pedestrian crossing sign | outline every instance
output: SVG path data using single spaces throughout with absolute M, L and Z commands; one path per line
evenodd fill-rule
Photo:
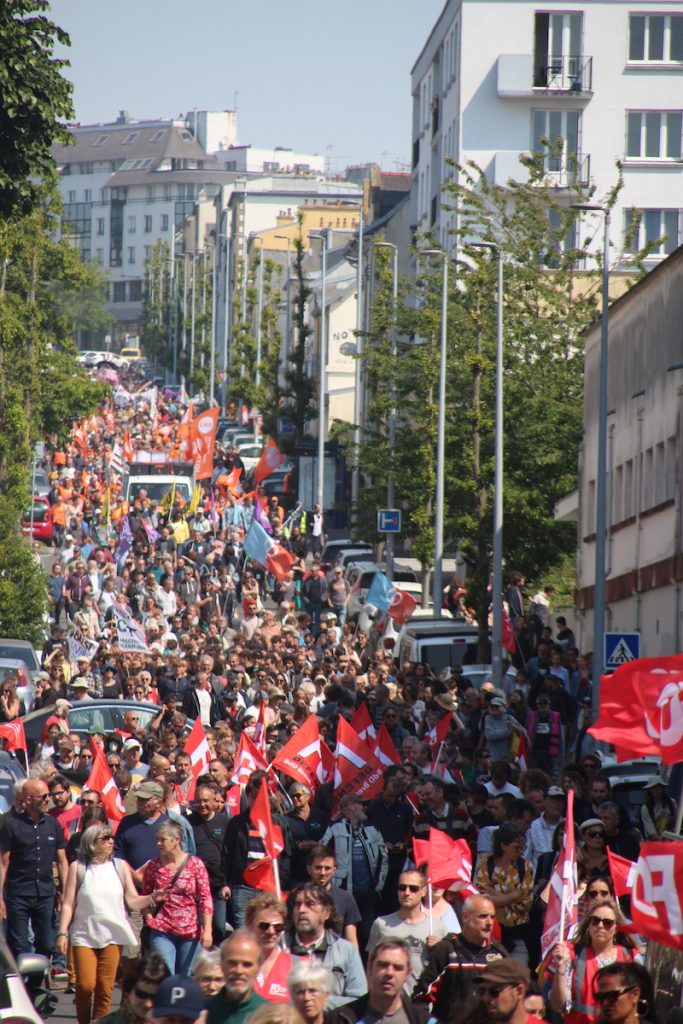
M 606 669 L 615 669 L 621 665 L 640 658 L 640 632 L 634 632 L 611 632 L 605 634 L 605 640 L 604 644 L 605 652 L 604 664 Z

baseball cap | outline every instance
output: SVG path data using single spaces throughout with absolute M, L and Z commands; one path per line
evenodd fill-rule
M 502 697 L 494 697 L 490 702 L 490 707 L 500 707 L 505 708 L 507 707 L 506 702 Z
M 487 984 L 495 984 L 510 985 L 523 984 L 528 987 L 530 983 L 530 972 L 526 965 L 508 956 L 495 961 L 485 968 L 484 972 L 474 978 L 474 982 L 483 982 Z
M 149 780 L 141 783 L 139 787 L 134 792 L 135 797 L 138 799 L 148 799 L 154 797 L 163 798 L 163 788 L 159 783 Z
M 165 979 L 159 986 L 155 995 L 151 1014 L 151 1018 L 170 1017 L 179 1017 L 194 1021 L 200 1016 L 205 1005 L 205 997 L 197 982 L 193 979 L 182 975 L 176 974 Z
M 40 671 L 34 675 L 34 681 L 42 680 L 45 681 L 49 681 L 49 673 L 42 671 Z
M 137 748 L 142 749 L 142 745 L 137 739 L 133 737 L 129 737 L 124 741 L 123 745 L 124 749 L 132 749 Z
M 580 824 L 579 829 L 582 834 L 585 831 L 590 828 L 597 827 L 604 830 L 604 824 L 601 819 L 593 817 L 585 820 Z
M 86 679 L 82 677 L 76 677 L 70 684 L 73 689 L 89 689 L 89 685 Z
M 563 789 L 557 786 L 550 786 L 547 791 L 546 795 L 550 797 L 561 797 L 565 799 L 566 795 Z

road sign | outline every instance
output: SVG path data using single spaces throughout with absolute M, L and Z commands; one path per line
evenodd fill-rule
M 295 433 L 294 426 L 287 418 L 278 418 L 277 423 L 277 433 L 281 436 L 290 436 Z
M 383 533 L 399 533 L 401 529 L 401 511 L 397 509 L 379 509 L 377 513 L 377 531 Z
M 640 632 L 607 632 L 604 638 L 605 668 L 614 669 L 621 665 L 640 658 Z

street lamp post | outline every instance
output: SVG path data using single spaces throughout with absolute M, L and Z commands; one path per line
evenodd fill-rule
M 448 253 L 439 249 L 428 249 L 421 252 L 421 256 L 432 256 L 442 259 L 442 297 L 440 343 L 437 437 L 437 460 L 435 510 L 435 544 L 433 577 L 432 581 L 433 591 L 433 613 L 437 618 L 441 618 L 443 595 L 444 514 L 445 492 L 445 417 L 446 395 L 446 356 L 448 301 Z
M 285 362 L 288 360 L 290 351 L 291 327 L 290 283 L 291 279 L 291 269 L 290 256 L 291 236 L 275 235 L 274 239 L 287 241 L 286 273 L 285 284 L 285 343 L 284 347 L 285 351 Z
M 393 320 L 391 334 L 391 357 L 392 361 L 391 376 L 391 406 L 388 427 L 388 436 L 390 455 L 390 464 L 387 479 L 387 507 L 393 510 L 395 503 L 394 462 L 396 427 L 396 385 L 395 378 L 397 351 L 398 276 L 398 247 L 394 243 L 384 242 L 375 242 L 372 247 L 392 250 L 392 292 Z M 394 535 L 390 532 L 386 537 L 385 552 L 386 574 L 389 580 L 393 580 L 394 568 Z
M 321 299 L 319 361 L 319 401 L 318 434 L 317 498 L 317 503 L 324 514 L 324 462 L 325 438 L 326 365 L 327 354 L 326 349 L 326 281 L 327 265 L 328 232 L 326 228 L 319 233 L 309 232 L 309 237 L 315 237 L 321 240 Z
M 470 243 L 471 247 L 487 249 L 497 254 L 497 315 L 495 381 L 494 470 L 493 563 L 492 597 L 493 617 L 492 644 L 492 670 L 494 686 L 500 689 L 502 682 L 502 638 L 503 556 L 503 503 L 504 433 L 503 412 L 504 408 L 503 353 L 503 264 L 501 248 L 493 242 Z
M 358 506 L 360 491 L 360 465 L 359 454 L 361 439 L 361 419 L 362 367 L 361 357 L 363 350 L 363 255 L 364 233 L 364 208 L 361 202 L 358 232 L 358 252 L 356 272 L 356 343 L 354 385 L 354 443 L 355 463 L 352 479 L 352 504 L 356 521 L 356 530 L 358 521 Z
M 601 674 L 604 668 L 606 519 L 607 425 L 608 377 L 608 349 L 609 265 L 610 208 L 600 204 L 574 204 L 571 208 L 579 211 L 602 212 L 604 221 L 602 282 L 602 301 L 599 369 L 598 422 L 596 492 L 595 582 L 594 591 L 593 684 L 593 711 L 596 716 L 599 708 Z
M 261 380 L 262 340 L 262 317 L 263 295 L 263 244 L 261 239 L 259 246 L 259 264 L 258 287 L 257 313 L 256 334 L 256 355 L 255 382 L 256 388 L 260 388 Z M 259 417 L 255 415 L 253 420 L 254 432 L 254 440 L 257 441 L 259 432 Z

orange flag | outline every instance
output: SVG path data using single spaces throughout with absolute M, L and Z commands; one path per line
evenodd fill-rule
M 200 480 L 212 477 L 214 462 L 214 447 L 216 438 L 219 412 L 219 407 L 214 407 L 213 409 L 205 411 L 190 422 L 190 440 L 192 451 L 192 458 L 195 468 L 195 479 Z
M 259 484 L 279 466 L 283 461 L 284 457 L 276 442 L 270 438 L 263 453 L 255 467 L 253 473 L 254 478 Z

